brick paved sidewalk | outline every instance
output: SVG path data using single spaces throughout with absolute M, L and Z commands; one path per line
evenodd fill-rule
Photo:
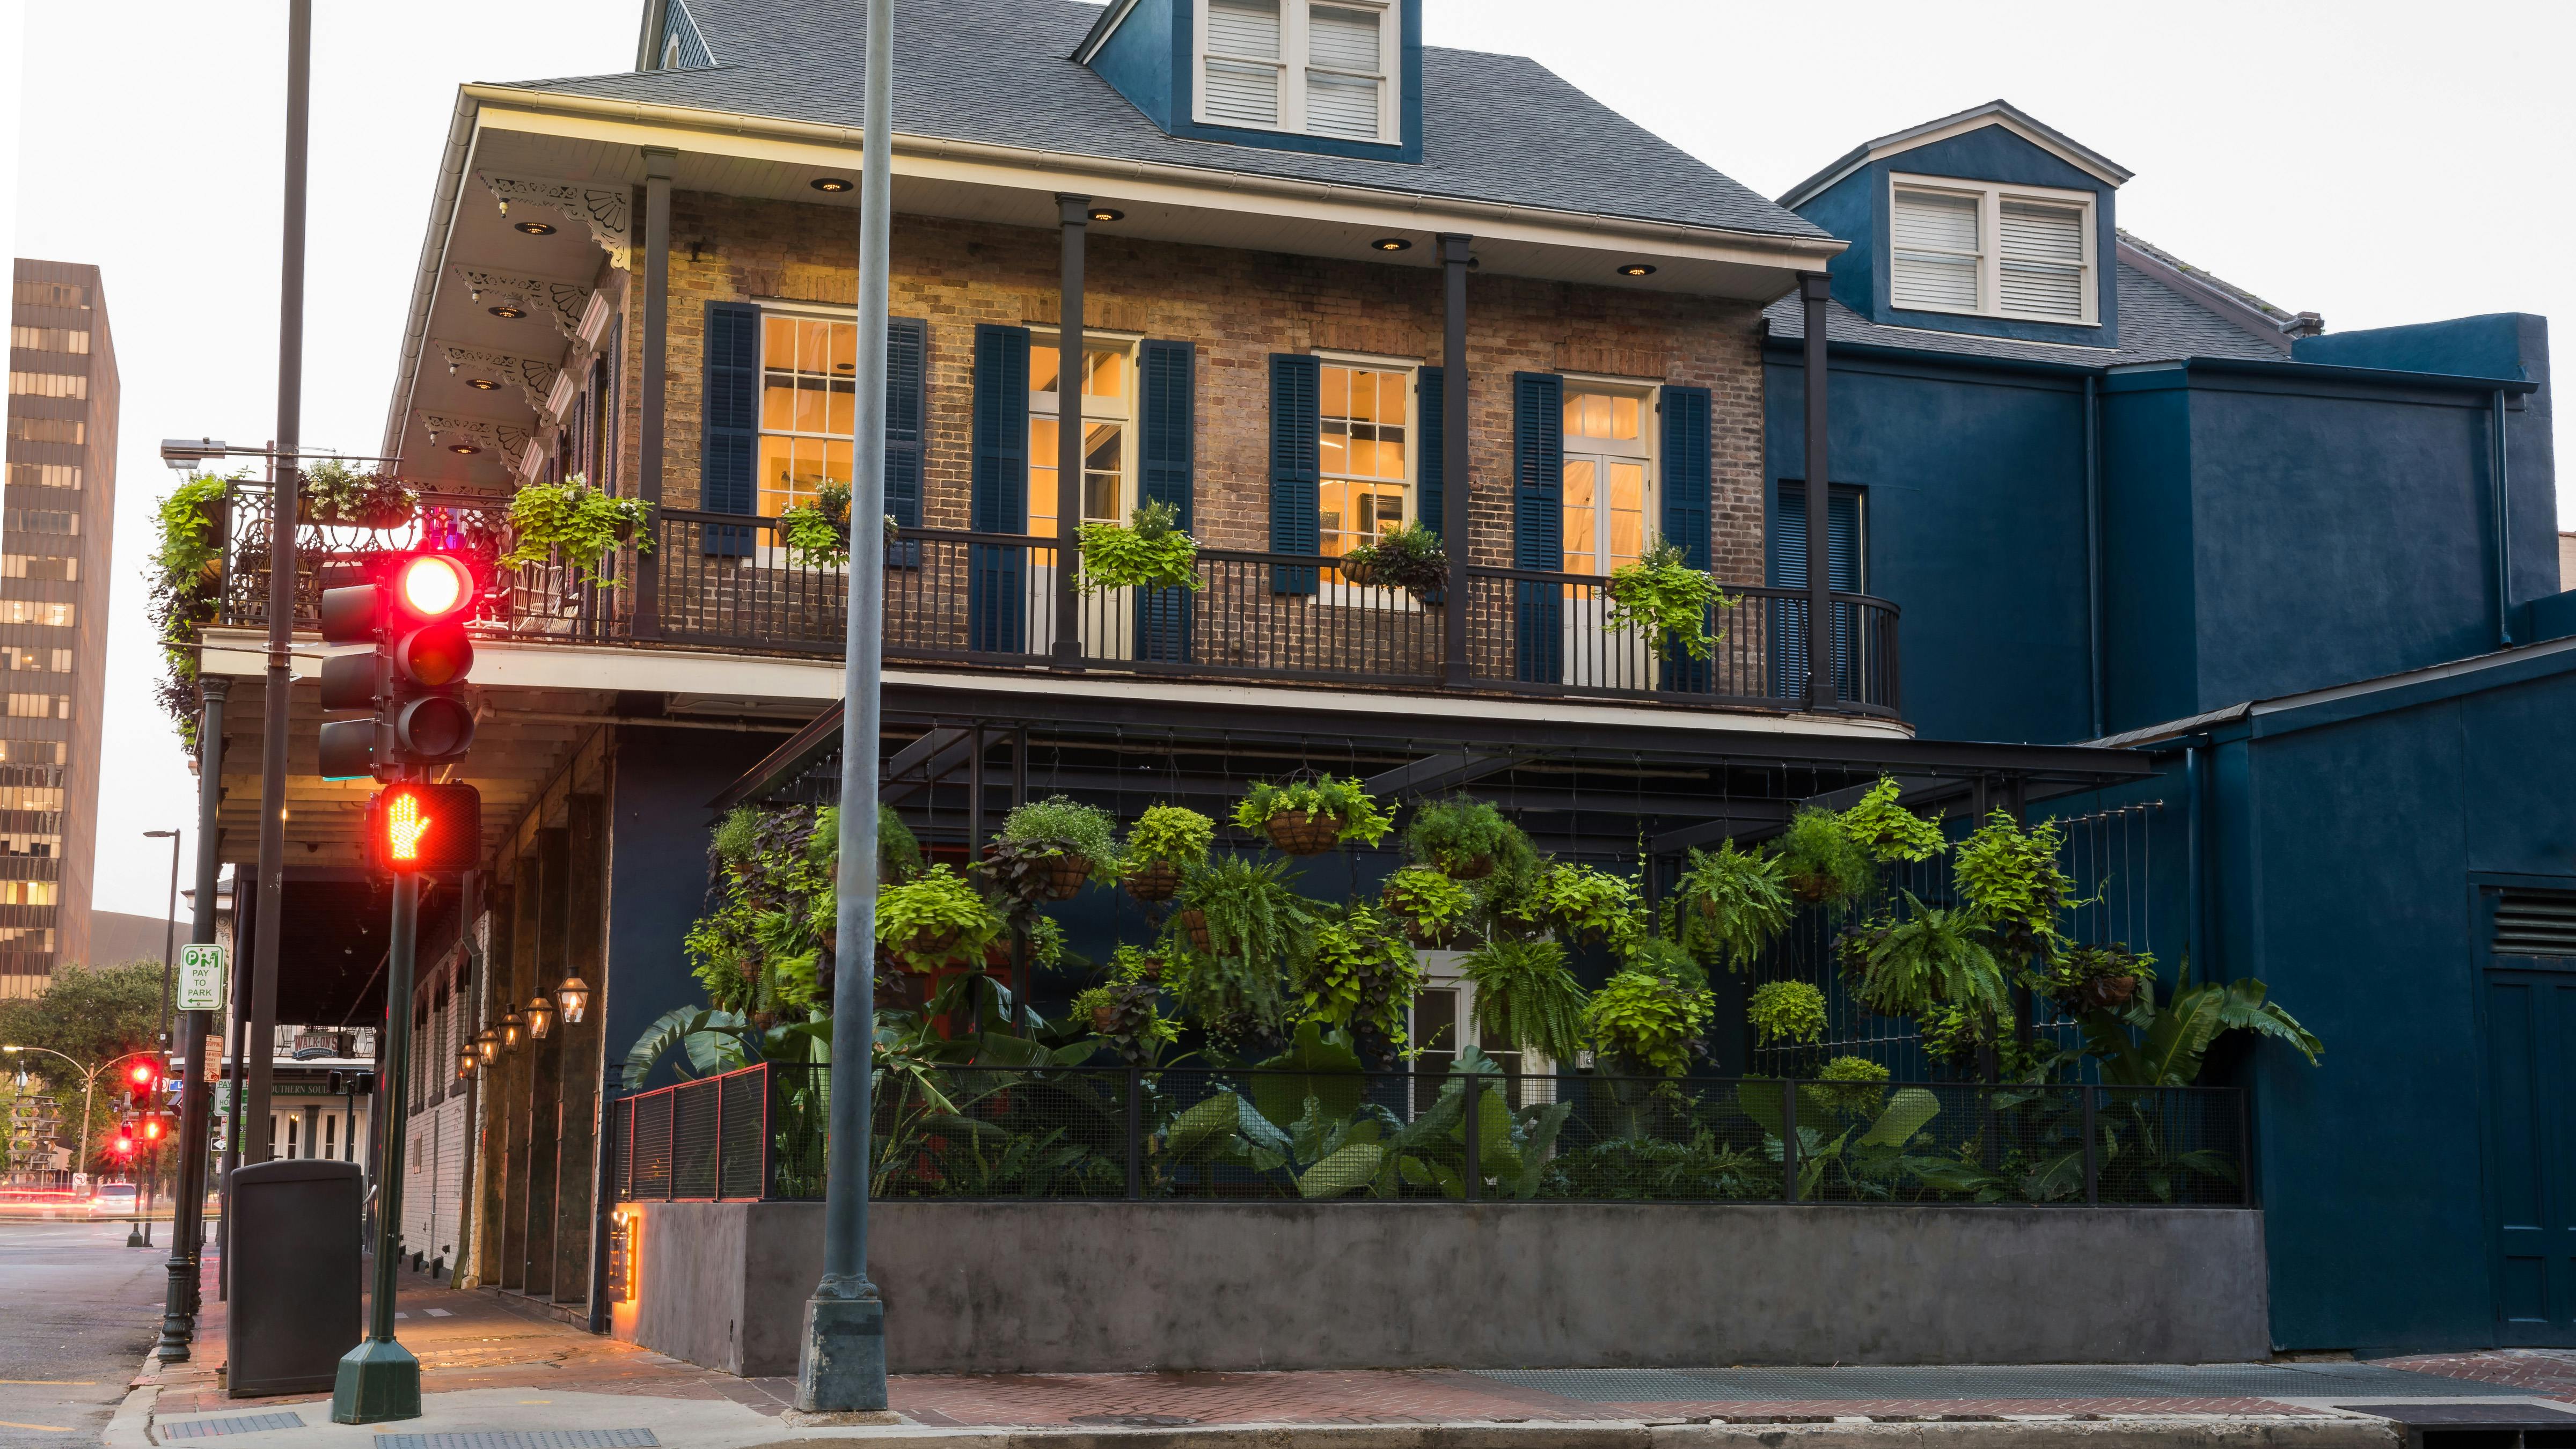
M 1824 1398 L 1671 1397 L 1690 1377 L 1646 1371 L 1496 1376 L 1454 1370 L 897 1377 L 890 1384 L 891 1405 L 907 1420 L 929 1429 L 1099 1429 L 1276 1424 L 1329 1426 L 1487 1424 L 1974 1422 L 2034 1417 L 2097 1421 L 2166 1416 L 2312 1420 L 2336 1416 L 2325 1404 L 2450 1397 L 2420 1384 L 2390 1395 L 2383 1380 L 2366 1388 L 2320 1374 L 2313 1393 L 2255 1396 L 2117 1396 L 2068 1392 L 2046 1397 L 1963 1397 L 1978 1379 L 2017 1371 L 1798 1370 L 1757 1378 L 1833 1385 L 1840 1396 Z M 460 1292 L 408 1274 L 401 1292 L 400 1338 L 423 1363 L 423 1388 L 430 1396 L 494 1390 L 732 1402 L 773 1419 L 793 1405 L 792 1380 L 737 1378 L 568 1326 L 541 1309 L 490 1291 Z M 2576 1400 L 2576 1352 L 2526 1351 L 2432 1356 L 2371 1364 L 2457 1381 L 2461 1393 Z M 194 1361 L 161 1370 L 154 1420 L 329 1400 L 326 1394 L 231 1400 L 222 1390 L 223 1310 L 209 1294 Z M 1938 1381 L 1945 1374 L 1961 1386 L 1940 1397 L 1857 1397 L 1870 1383 Z M 2018 1370 L 2020 1377 L 2099 1378 L 2081 1369 Z

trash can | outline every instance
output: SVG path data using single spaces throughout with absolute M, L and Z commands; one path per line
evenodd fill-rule
M 245 1165 L 233 1172 L 229 1243 L 226 1393 L 230 1397 L 333 1391 L 338 1362 L 362 1338 L 362 1171 L 356 1163 L 300 1158 Z

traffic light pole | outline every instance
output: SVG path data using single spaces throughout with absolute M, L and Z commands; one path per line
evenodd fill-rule
M 220 1061 L 208 1063 L 206 1048 L 210 1012 L 192 1011 L 179 1015 L 183 1060 L 178 1157 L 163 1331 L 155 1351 L 161 1362 L 188 1361 L 200 1296 L 205 1187 L 212 1098 L 210 1072 L 220 1071 Z M 220 804 L 225 711 L 230 681 L 215 678 L 205 680 L 197 742 L 200 790 L 198 842 L 192 908 L 191 944 L 214 944 L 220 855 L 216 824 Z
M 388 1006 L 384 1041 L 378 1055 L 384 1171 L 379 1174 L 368 1336 L 338 1362 L 332 1408 L 333 1422 L 359 1425 L 421 1416 L 420 1366 L 416 1357 L 396 1341 L 395 1315 L 406 1126 L 401 1106 L 407 1099 L 419 888 L 418 873 L 400 870 L 394 875 L 386 988 Z

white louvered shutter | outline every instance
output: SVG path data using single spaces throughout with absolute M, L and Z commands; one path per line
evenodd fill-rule
M 1384 12 L 1318 3 L 1310 10 L 1308 47 L 1310 67 L 1307 76 L 1307 128 L 1312 134 L 1375 141 L 1381 134 L 1381 32 Z
M 1981 253 L 1980 198 L 1943 193 L 1899 191 L 1894 195 L 1891 294 L 1894 305 L 1972 311 L 1978 308 L 1978 270 Z
M 2011 200 L 2001 204 L 2001 307 L 2008 312 L 2080 321 L 2084 312 L 2083 214 L 2080 208 Z
M 1208 0 L 1208 30 L 1202 89 L 1204 112 L 1211 121 L 1271 127 L 1281 123 L 1281 0 Z

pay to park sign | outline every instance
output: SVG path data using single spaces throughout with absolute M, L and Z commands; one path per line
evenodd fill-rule
M 175 1009 L 182 1011 L 223 1011 L 226 1003 L 226 949 L 219 944 L 189 944 L 182 948 L 175 987 Z

